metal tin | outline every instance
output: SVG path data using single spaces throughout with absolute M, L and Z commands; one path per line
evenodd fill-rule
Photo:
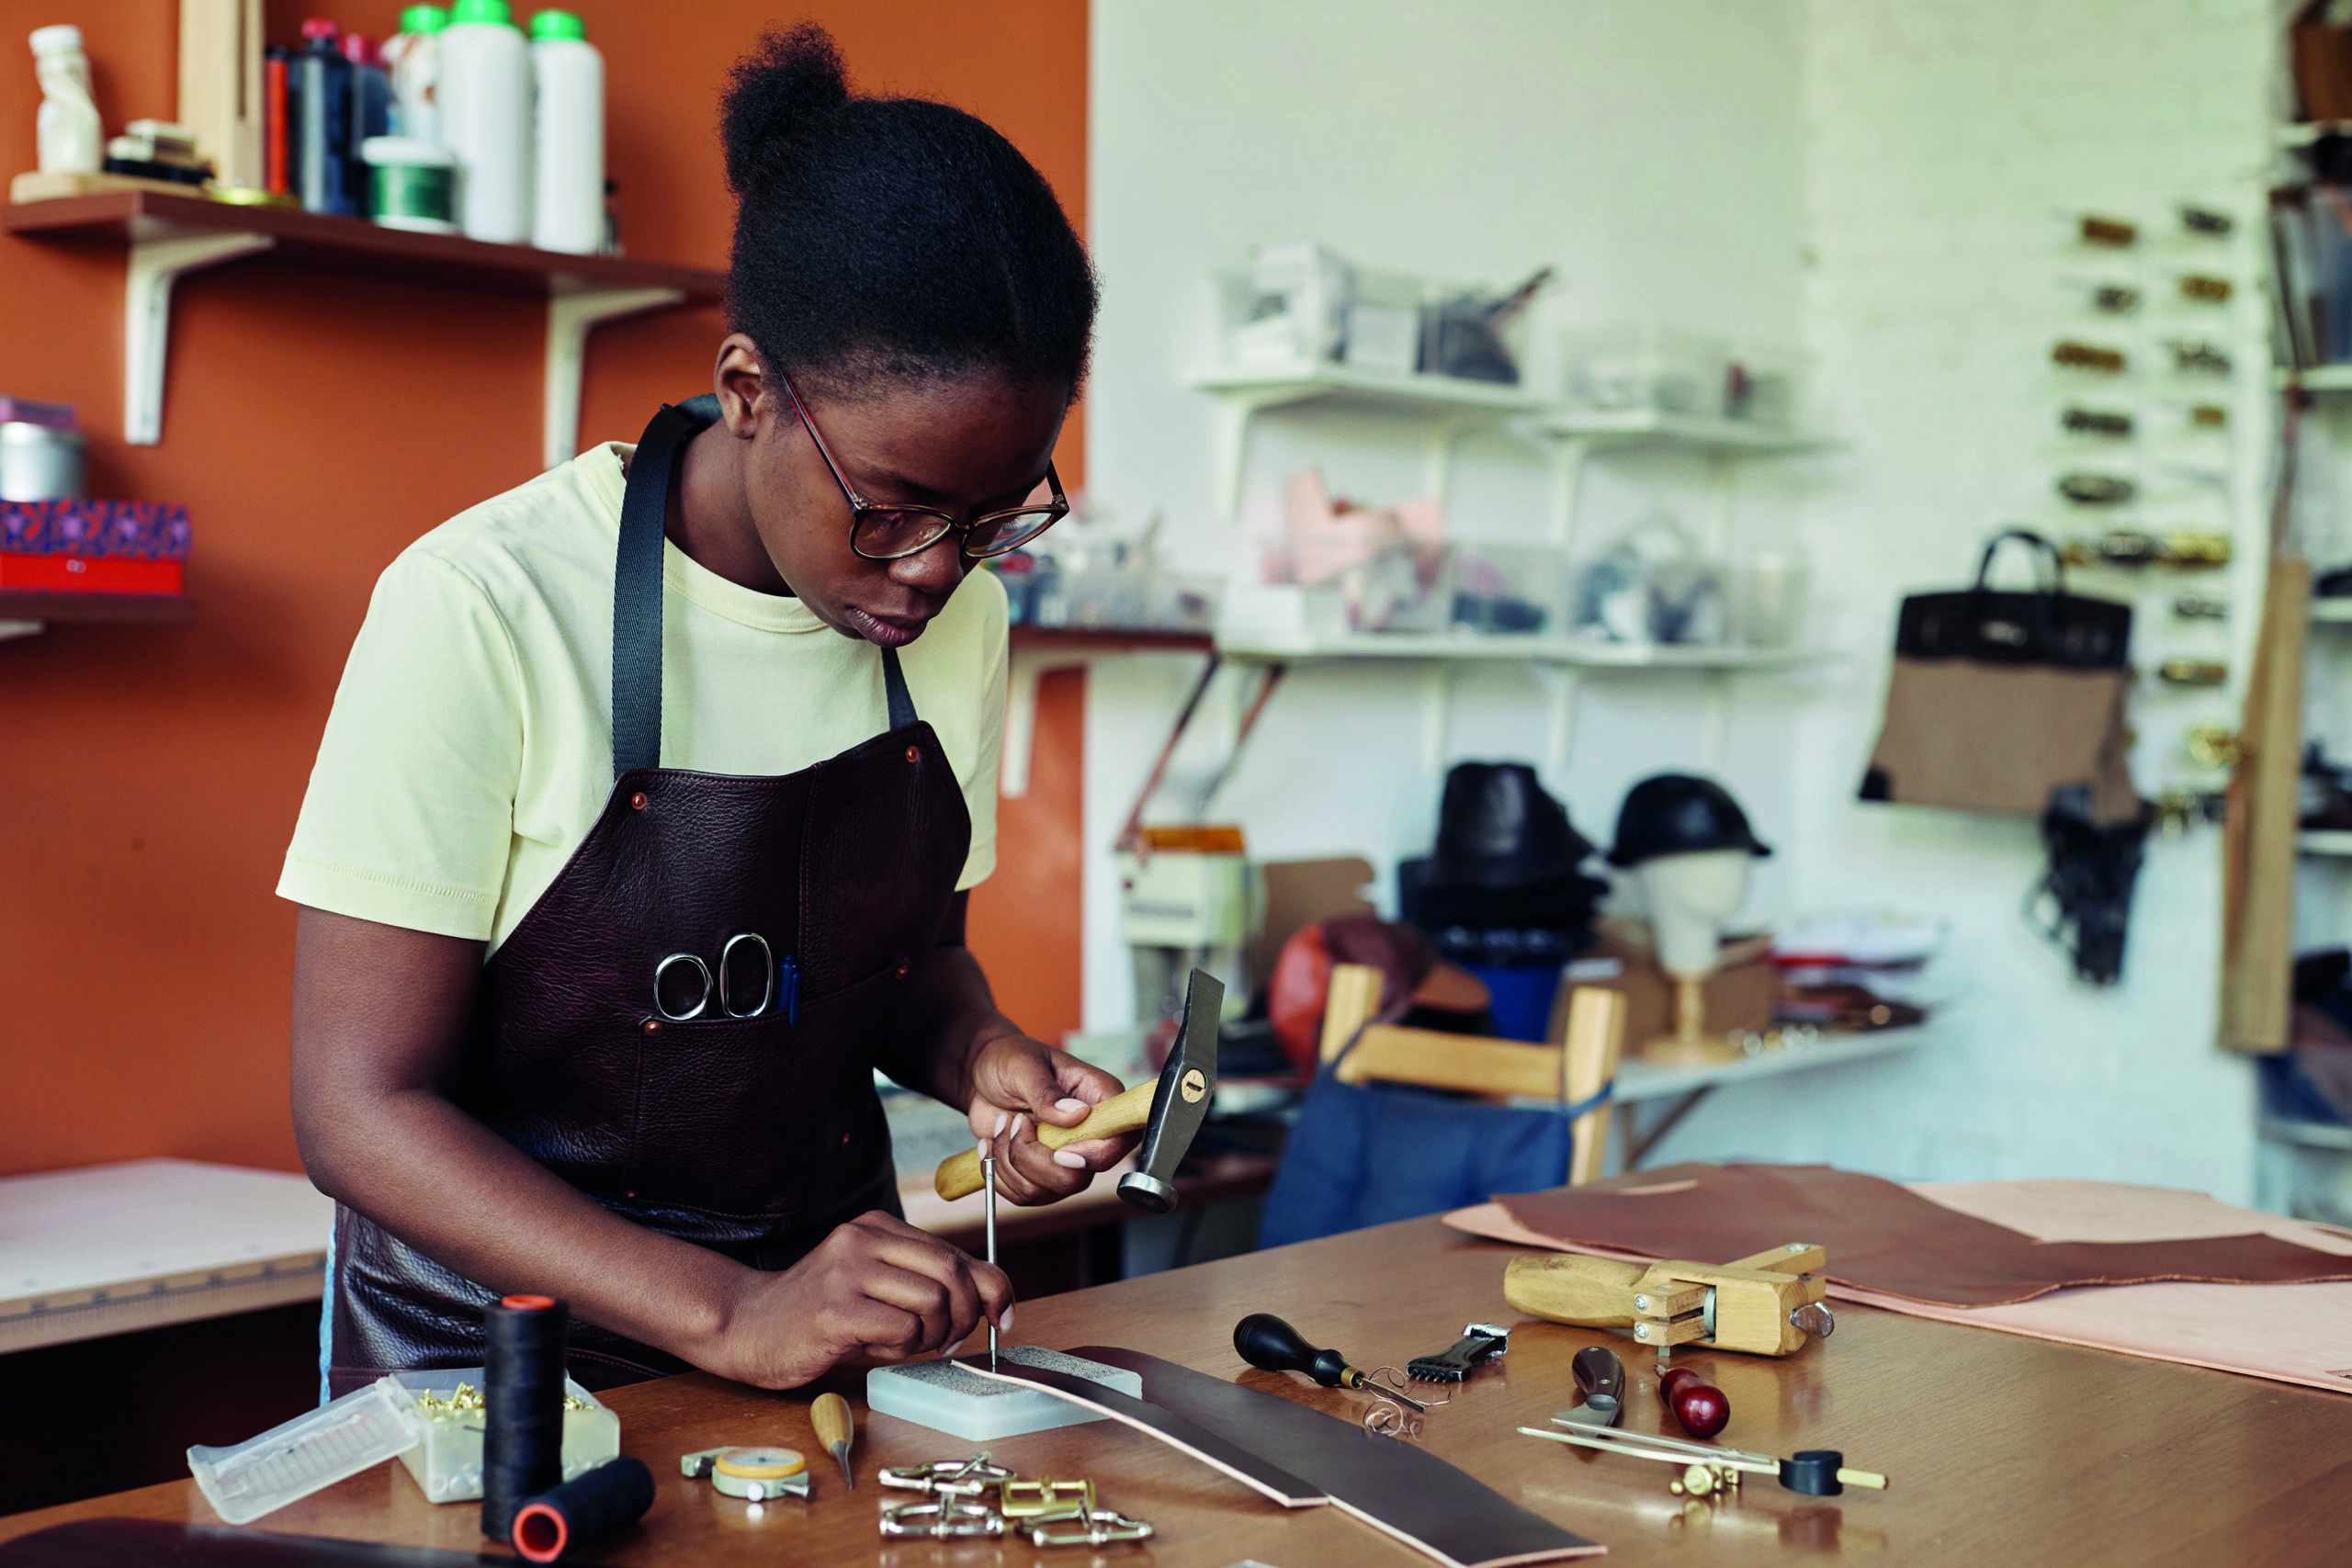
M 85 441 L 81 434 L 23 422 L 0 423 L 0 501 L 33 502 L 80 497 L 84 493 Z

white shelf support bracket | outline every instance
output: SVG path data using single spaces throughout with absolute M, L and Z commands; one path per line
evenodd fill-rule
M 1583 469 L 1593 445 L 1588 438 L 1573 437 L 1556 440 L 1552 450 L 1554 483 L 1548 542 L 1565 554 L 1574 543 Z
M 1582 682 L 1582 672 L 1568 666 L 1552 666 L 1548 672 L 1550 682 L 1546 758 L 1544 774 L 1556 793 L 1566 793 L 1573 744 L 1577 703 Z
M 0 642 L 34 636 L 45 630 L 46 623 L 35 620 L 0 619 Z
M 1732 671 L 1724 668 L 1707 671 L 1705 677 L 1707 690 L 1703 750 L 1703 769 L 1710 776 L 1720 776 L 1725 761 L 1732 694 Z
M 1245 479 L 1250 423 L 1262 410 L 1311 400 L 1320 389 L 1311 387 L 1280 384 L 1256 388 L 1219 390 L 1214 398 L 1213 466 L 1218 486 L 1216 498 L 1222 517 L 1229 524 L 1238 522 Z
M 684 300 L 684 290 L 672 288 L 647 288 L 631 289 L 591 290 L 556 294 L 548 301 L 542 467 L 552 469 L 577 454 L 586 340 L 591 330 L 605 322 L 675 305 Z
M 1028 792 L 1034 753 L 1036 714 L 1042 680 L 1048 674 L 1060 670 L 1086 668 L 1090 661 L 1087 654 L 1016 649 L 1010 652 L 1005 725 L 1000 761 L 1000 795 L 1004 798 L 1023 798 Z
M 1476 414 L 1463 412 L 1439 416 L 1432 423 L 1425 449 L 1424 492 L 1443 503 L 1447 498 L 1456 446 L 1465 429 L 1489 422 Z
M 135 242 L 130 246 L 125 282 L 125 440 L 130 445 L 151 446 L 160 442 L 173 286 L 180 276 L 272 247 L 271 236 L 251 233 L 213 233 Z
M 1451 660 L 1430 660 L 1424 669 L 1423 733 L 1422 743 L 1424 767 L 1433 773 L 1443 768 L 1447 753 L 1453 665 Z

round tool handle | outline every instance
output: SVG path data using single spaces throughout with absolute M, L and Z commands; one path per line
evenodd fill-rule
M 1633 1285 L 1647 1272 L 1646 1266 L 1581 1256 L 1544 1254 L 1515 1257 L 1507 1263 L 1504 1288 L 1505 1300 L 1518 1312 L 1555 1322 L 1606 1328 L 1631 1327 L 1635 1321 Z
M 1270 1314 L 1253 1314 L 1238 1323 L 1233 1336 L 1236 1351 L 1250 1364 L 1266 1371 L 1304 1372 L 1324 1387 L 1354 1386 L 1361 1379 L 1339 1350 L 1314 1348 L 1291 1324 Z
M 854 1439 L 854 1423 L 852 1412 L 845 1399 L 838 1393 L 829 1393 L 819 1396 L 811 1406 L 811 1417 L 820 1445 L 833 1452 L 837 1445 L 847 1446 Z
M 1120 1135 L 1143 1129 L 1148 1124 L 1158 1079 L 1148 1079 L 1093 1107 L 1085 1121 L 1073 1128 L 1045 1122 L 1036 1123 L 1038 1141 L 1049 1149 L 1057 1149 L 1076 1141 Z M 967 1149 L 941 1162 L 934 1176 L 934 1190 L 943 1200 L 953 1201 L 979 1190 L 983 1181 L 980 1163 L 977 1149 Z

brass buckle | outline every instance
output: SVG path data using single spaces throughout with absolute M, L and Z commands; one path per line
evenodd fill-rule
M 985 1450 L 965 1461 L 942 1461 L 924 1465 L 885 1468 L 880 1472 L 880 1484 L 886 1488 L 910 1490 L 932 1495 L 975 1498 L 989 1488 L 1016 1479 L 1014 1471 L 989 1463 L 990 1456 Z
M 1033 1545 L 1039 1548 L 1085 1545 L 1098 1547 L 1114 1543 L 1141 1541 L 1151 1538 L 1155 1530 L 1149 1523 L 1125 1517 L 1114 1511 L 1072 1508 L 1035 1516 L 1026 1522 L 1026 1531 Z
M 1009 1521 L 1074 1513 L 1091 1514 L 1095 1508 L 1094 1486 L 1091 1480 L 1008 1479 L 1001 1483 L 998 1509 Z
M 984 1504 L 949 1497 L 891 1506 L 881 1510 L 879 1532 L 885 1538 L 921 1537 L 939 1540 L 1001 1536 L 1007 1529 L 1005 1518 Z

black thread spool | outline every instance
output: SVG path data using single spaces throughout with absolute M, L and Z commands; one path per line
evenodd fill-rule
M 639 1459 L 623 1455 L 525 1502 L 514 1516 L 510 1542 L 520 1555 L 532 1562 L 553 1562 L 587 1551 L 636 1522 L 650 1509 L 656 1496 L 655 1482 L 648 1467 Z
M 493 1303 L 486 1309 L 482 1533 L 492 1540 L 508 1540 L 518 1511 L 526 1500 L 552 1490 L 560 1483 L 567 1308 L 546 1295 L 514 1295 Z

